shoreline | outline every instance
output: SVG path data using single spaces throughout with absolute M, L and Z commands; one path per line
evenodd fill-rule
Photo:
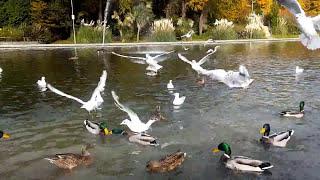
M 207 42 L 205 41 L 179 41 L 175 42 L 150 42 L 128 43 L 107 43 L 103 45 L 101 43 L 79 44 L 73 45 L 75 44 L 40 44 L 22 43 L 16 42 L 1 44 L 1 41 L 0 44 L 0 50 L 15 49 L 52 49 L 57 48 L 55 49 L 64 48 L 101 48 L 124 47 L 128 47 L 151 46 L 165 46 L 194 45 L 202 45 Z M 207 45 L 230 44 L 252 43 L 275 42 L 294 42 L 299 41 L 299 38 L 273 38 L 271 39 L 251 39 L 229 40 L 214 40 L 213 42 L 207 43 Z

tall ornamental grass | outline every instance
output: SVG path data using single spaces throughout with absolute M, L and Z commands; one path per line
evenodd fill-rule
M 173 24 L 171 19 L 162 19 L 160 20 L 154 21 L 151 28 L 151 32 L 150 41 L 159 42 L 172 42 L 176 41 L 175 28 Z
M 214 28 L 211 30 L 212 38 L 218 40 L 226 40 L 237 39 L 237 34 L 235 30 L 234 29 L 234 25 L 232 21 L 228 21 L 227 19 L 219 19 L 221 20 L 216 20 L 214 24 Z

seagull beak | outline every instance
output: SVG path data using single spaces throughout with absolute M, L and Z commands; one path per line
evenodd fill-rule
M 261 128 L 260 130 L 260 134 L 264 134 L 266 131 L 266 129 L 265 128 Z
M 217 153 L 221 151 L 217 148 L 213 148 L 212 151 L 212 152 Z
M 3 136 L 4 139 L 9 139 L 10 137 L 10 135 L 6 133 L 4 133 Z

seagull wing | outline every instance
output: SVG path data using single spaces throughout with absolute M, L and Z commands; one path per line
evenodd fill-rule
M 113 52 L 111 53 L 113 54 L 121 57 L 133 59 L 144 60 L 145 62 L 146 58 L 142 57 L 138 57 L 130 56 L 123 55 Z
M 100 78 L 100 80 L 97 87 L 96 87 L 100 92 L 104 91 L 104 89 L 106 82 L 107 76 L 107 72 L 108 71 L 104 70 Z
M 240 75 L 244 76 L 246 78 L 250 79 L 250 76 L 248 71 L 245 66 L 241 65 L 239 67 L 239 71 Z
M 214 50 L 215 51 L 213 51 L 209 53 L 201 59 L 198 63 L 200 66 L 205 63 L 208 59 L 208 57 L 216 52 L 218 47 L 220 46 L 216 46 Z
M 85 104 L 85 102 L 80 99 L 73 96 L 67 94 L 55 88 L 49 84 L 47 84 L 47 88 L 53 92 L 59 95 L 66 97 L 70 99 L 72 99 L 82 104 Z
M 130 109 L 119 102 L 119 98 L 114 91 L 110 92 L 112 93 L 113 98 L 115 101 L 115 105 L 121 110 L 127 113 L 130 118 L 132 122 L 136 122 L 141 123 L 140 119 L 139 118 L 135 112 L 134 112 Z
M 291 13 L 295 15 L 303 13 L 304 14 L 305 14 L 304 10 L 301 7 L 297 0 L 278 0 L 279 3 L 287 8 Z
M 320 31 L 320 15 L 314 17 L 312 17 L 312 20 L 315 28 Z
M 185 57 L 179 53 L 178 52 L 178 57 L 183 61 L 191 65 L 192 65 L 192 62 L 190 61 Z
M 154 56 L 153 59 L 158 62 L 161 62 L 159 60 L 157 61 L 156 59 L 164 55 L 166 55 L 174 52 L 175 51 L 170 51 L 168 52 L 167 52 Z

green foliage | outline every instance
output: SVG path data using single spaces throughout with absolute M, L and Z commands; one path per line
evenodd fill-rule
M 209 31 L 206 33 L 209 33 L 211 38 L 217 40 L 228 40 L 237 39 L 237 35 L 236 31 L 232 28 L 221 28 L 215 27 L 213 28 L 209 28 Z
M 30 5 L 28 1 L 24 0 L 2 0 L 0 3 L 0 27 L 3 26 L 19 26 L 21 23 L 26 22 L 27 22 L 29 17 L 29 13 Z
M 132 14 L 131 13 L 127 13 L 124 17 L 125 18 L 121 18 L 121 17 L 115 10 L 112 16 L 112 19 L 115 19 L 117 23 L 117 25 L 116 26 L 119 31 L 122 42 L 128 41 L 129 40 L 133 37 L 134 31 L 134 18 Z
M 6 26 L 2 28 L 0 28 L 0 37 L 7 37 L 11 39 L 9 40 L 22 40 L 24 35 L 24 32 L 22 27 L 14 28 L 16 27 Z
M 170 31 L 171 32 L 165 31 L 159 31 L 152 33 L 152 34 L 149 39 L 149 41 L 156 42 L 174 42 L 176 41 L 176 37 L 175 33 Z
M 179 18 L 177 21 L 176 26 L 175 33 L 176 31 L 177 36 L 179 36 L 179 37 L 187 33 L 191 30 L 192 30 L 192 29 L 194 25 L 194 21 L 190 19 Z
M 136 22 L 137 30 L 137 41 L 139 41 L 140 33 L 141 29 L 145 27 L 152 19 L 153 18 L 153 14 L 151 9 L 151 5 L 147 6 L 146 7 L 144 3 L 140 3 L 139 5 L 133 7 L 133 13 L 134 21 Z
M 246 39 L 264 39 L 266 38 L 265 34 L 263 30 L 259 30 L 255 29 L 255 30 L 250 31 L 252 32 L 247 31 L 243 31 L 242 33 L 242 37 Z
M 77 43 L 102 43 L 103 31 L 100 30 L 96 28 L 91 27 L 81 26 L 77 32 L 76 33 Z M 112 40 L 112 35 L 110 31 L 108 30 L 106 30 L 105 38 L 105 42 L 110 43 Z M 71 33 L 70 39 L 73 39 L 73 35 Z
M 47 3 L 41 0 L 33 0 L 31 3 L 31 15 L 33 27 L 32 34 L 35 39 L 39 39 L 45 43 L 52 42 L 59 39 L 64 39 L 68 38 L 69 34 L 70 26 L 71 19 L 69 14 L 68 9 L 69 4 L 63 4 L 58 1 L 54 1 L 50 3 Z

